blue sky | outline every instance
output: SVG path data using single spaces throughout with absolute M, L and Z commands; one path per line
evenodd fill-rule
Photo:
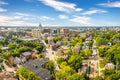
M 43 26 L 116 26 L 120 25 L 120 0 L 0 0 L 0 25 L 5 26 L 36 26 L 40 23 L 42 23 Z

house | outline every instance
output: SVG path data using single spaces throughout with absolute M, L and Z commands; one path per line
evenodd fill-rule
M 109 41 L 108 46 L 111 47 L 112 45 L 111 41 L 110 43 Z
M 30 52 L 24 52 L 20 54 L 21 59 L 23 57 L 27 58 L 25 59 L 27 60 L 31 58 L 31 54 L 33 53 Z
M 10 64 L 13 65 L 14 65 L 14 57 L 12 56 L 10 56 L 9 59 Z
M 55 42 L 53 42 L 53 37 L 51 36 L 46 39 L 48 39 L 48 43 L 49 45 Z
M 105 66 L 106 69 L 114 69 L 115 67 L 116 66 L 112 63 L 107 63 Z
M 90 47 L 85 43 L 82 47 L 83 51 L 85 49 L 88 49 Z
M 15 64 L 20 64 L 22 62 L 20 58 L 16 57 L 15 56 L 14 63 Z
M 38 39 L 36 38 L 27 37 L 18 38 L 21 40 L 26 41 L 38 41 Z
M 89 41 L 87 42 L 92 41 L 92 37 L 91 36 L 85 39 L 87 40 L 84 41 Z
M 2 47 L 1 50 L 2 48 L 2 52 L 8 52 L 9 48 L 10 47 Z
M 52 79 L 53 77 L 50 72 L 50 71 L 44 68 L 45 64 L 47 63 L 49 59 L 47 58 L 44 58 L 40 59 L 30 60 L 23 65 L 24 66 L 29 70 L 30 70 L 35 73 L 36 76 L 40 76 L 41 80 L 54 80 Z
M 61 41 L 57 41 L 56 44 L 57 48 L 58 47 L 62 45 L 62 42 Z
M 88 69 L 88 67 L 87 63 L 82 63 L 82 66 L 80 70 L 79 68 L 79 74 L 87 73 Z
M 0 73 L 0 80 L 19 80 L 16 78 L 10 73 L 4 71 Z
M 27 61 L 25 57 L 17 57 L 13 58 L 15 57 L 10 57 L 9 60 L 10 64 L 15 65 L 25 63 Z
M 73 52 L 78 53 L 80 52 L 80 47 L 79 46 L 75 46 L 73 50 Z
M 49 46 L 51 50 L 55 50 L 56 48 L 56 44 L 54 43 L 50 44 Z
M 3 40 L 5 38 L 2 36 L 0 36 L 0 40 Z
M 103 45 L 99 46 L 99 48 L 105 48 L 106 46 L 107 45 Z

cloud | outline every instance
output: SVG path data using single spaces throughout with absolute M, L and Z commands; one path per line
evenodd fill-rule
M 31 21 L 33 22 L 30 21 L 27 21 L 25 20 L 26 21 L 22 20 L 27 18 L 25 18 L 17 20 L 19 17 L 7 16 L 0 16 L 0 26 L 38 26 L 39 22 L 36 21 L 36 22 Z M 58 24 L 42 23 L 42 26 L 58 26 Z M 30 19 L 29 17 L 28 19 Z M 38 20 L 38 19 L 37 18 L 37 20 Z
M 8 9 L 0 8 L 0 12 L 6 12 L 7 10 Z
M 85 15 L 89 15 L 97 13 L 107 13 L 107 11 L 99 9 L 94 9 L 87 11 L 81 14 Z
M 0 26 L 36 26 L 38 24 L 34 23 L 33 23 L 21 20 L 15 20 L 18 19 L 12 16 L 0 16 Z
M 62 2 L 57 0 L 37 0 L 40 1 L 44 4 L 53 8 L 56 10 L 69 13 L 73 11 L 80 11 L 84 9 L 80 8 L 76 8 L 76 4 L 66 2 Z
M 0 27 L 1 25 L 4 26 L 36 26 L 36 24 L 38 24 L 40 20 L 43 21 L 41 20 L 45 21 L 49 20 L 53 20 L 55 19 L 47 16 L 39 16 L 41 17 L 33 15 L 24 13 L 17 12 L 13 12 L 12 14 L 11 12 L 11 16 L 3 14 L 3 16 L 1 13 L 0 18 Z
M 32 15 L 24 13 L 16 12 L 13 14 L 20 16 L 30 16 Z
M 74 18 L 70 19 L 70 21 L 82 24 L 88 25 L 92 24 L 90 22 L 91 18 L 90 17 L 82 16 L 75 16 Z
M 53 20 L 55 19 L 47 16 L 40 16 L 40 19 L 44 21 L 49 20 Z
M 64 15 L 59 15 L 58 17 L 61 19 L 68 19 L 68 16 Z
M 0 0 L 0 5 L 6 5 L 9 4 L 5 2 Z
M 83 10 L 82 8 L 76 8 L 75 11 L 79 12 Z
M 120 8 L 120 1 L 118 1 L 114 2 L 104 3 L 98 4 L 98 5 L 106 7 L 116 8 Z

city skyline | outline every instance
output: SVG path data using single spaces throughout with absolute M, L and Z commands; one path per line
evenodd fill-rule
M 120 13 L 120 0 L 85 0 L 87 1 L 81 0 L 18 0 L 10 1 L 12 0 L 0 0 L 0 26 L 36 26 L 40 23 L 42 23 L 43 26 L 119 26 L 120 24 L 120 17 L 119 19 Z

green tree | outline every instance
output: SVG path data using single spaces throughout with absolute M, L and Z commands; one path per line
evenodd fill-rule
M 2 51 L 2 46 L 0 46 L 0 54 Z
M 96 46 L 100 46 L 102 43 L 102 38 L 100 37 L 96 37 L 95 41 L 96 41 L 95 45 L 96 43 Z
M 1 55 L 6 59 L 8 59 L 10 56 L 11 55 L 7 52 L 5 52 Z
M 13 43 L 11 43 L 8 45 L 9 49 L 13 49 L 17 48 L 17 45 Z
M 43 46 L 41 45 L 40 45 L 36 47 L 37 50 L 41 52 L 43 50 Z
M 81 78 L 80 74 L 75 73 L 74 75 L 73 73 L 72 77 L 71 75 L 68 80 L 81 80 Z
M 57 36 L 53 38 L 53 40 L 56 44 L 56 42 L 62 40 L 62 37 L 61 36 Z
M 45 68 L 51 71 L 52 74 L 54 71 L 54 63 L 51 59 L 45 66 Z
M 96 76 L 93 80 L 102 80 L 104 79 L 100 76 Z
M 68 61 L 69 65 L 77 71 L 81 66 L 82 60 L 80 55 L 76 54 L 75 55 L 71 55 L 70 59 Z
M 57 58 L 57 63 L 60 64 L 66 60 L 63 58 Z
M 56 79 L 57 80 L 68 80 L 70 76 L 74 74 L 76 72 L 69 66 L 64 66 L 62 69 L 62 71 L 58 72 L 57 71 L 55 75 Z
M 36 77 L 34 73 L 30 71 L 25 68 L 19 68 L 16 73 L 16 76 L 17 74 L 20 78 L 21 76 L 26 80 L 41 80 L 37 75 Z
M 91 42 L 88 42 L 88 46 L 92 47 L 93 43 L 93 41 L 89 41 Z
M 105 57 L 109 48 L 108 46 L 103 47 L 105 48 L 100 48 L 98 49 L 99 53 L 100 58 L 101 57 Z
M 85 58 L 89 58 L 92 54 L 92 50 L 90 49 L 85 49 L 84 52 L 84 54 L 83 54 Z

